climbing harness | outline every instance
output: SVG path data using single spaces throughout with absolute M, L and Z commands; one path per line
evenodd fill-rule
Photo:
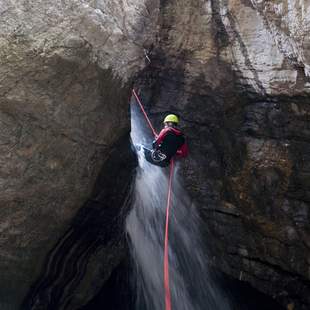
M 169 215 L 171 207 L 172 195 L 172 184 L 174 172 L 174 161 L 173 158 L 170 162 L 170 169 L 168 187 L 167 201 L 166 212 L 165 233 L 164 248 L 164 278 L 165 300 L 165 310 L 171 310 L 171 294 L 169 276 L 169 219 Z M 157 134 L 150 121 L 143 107 L 142 103 L 135 90 L 133 89 L 132 93 L 136 99 L 137 103 L 138 103 L 147 122 L 155 137 L 157 137 Z M 153 159 L 153 155 L 156 151 L 151 154 Z M 162 156 L 167 156 L 161 153 Z M 160 156 L 159 154 L 156 155 Z

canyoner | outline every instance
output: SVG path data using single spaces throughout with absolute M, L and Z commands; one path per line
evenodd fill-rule
M 181 131 L 177 126 L 179 122 L 179 118 L 174 114 L 170 114 L 165 117 L 164 122 L 164 127 L 156 138 L 153 142 L 151 150 L 145 147 L 144 148 L 144 154 L 147 161 L 153 164 L 160 166 L 165 167 L 169 165 L 172 159 L 185 158 L 188 154 L 188 147 L 184 135 Z
M 178 127 L 179 121 L 179 117 L 175 114 L 170 114 L 165 117 L 163 123 L 164 123 L 164 127 L 158 135 L 154 129 L 144 109 L 142 103 L 134 89 L 133 94 L 142 111 L 145 118 L 153 133 L 155 138 L 152 144 L 152 149 L 146 146 L 141 144 L 135 146 L 137 150 L 143 149 L 144 155 L 146 160 L 152 164 L 163 167 L 167 167 L 171 163 L 173 159 L 179 159 L 188 156 L 188 147 L 183 133 Z

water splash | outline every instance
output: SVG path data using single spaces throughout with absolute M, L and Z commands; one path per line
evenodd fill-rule
M 135 267 L 135 275 L 137 295 L 136 310 L 164 310 L 164 299 L 163 259 L 166 203 L 168 184 L 168 170 L 154 166 L 145 161 L 142 153 L 138 152 L 139 166 L 135 186 L 135 200 L 134 207 L 127 220 L 126 226 L 130 239 L 131 253 Z M 172 204 L 169 228 L 169 269 L 171 291 L 172 309 L 183 310 L 216 310 L 226 310 L 230 309 L 226 299 L 215 284 L 215 280 L 207 267 L 207 256 L 204 250 L 200 229 L 201 221 L 195 208 L 178 179 L 178 165 L 177 163 L 174 177 L 173 186 Z M 140 143 L 149 144 L 152 138 L 146 134 L 150 130 L 144 127 L 144 119 L 139 117 L 139 109 L 132 103 L 132 140 L 134 144 Z

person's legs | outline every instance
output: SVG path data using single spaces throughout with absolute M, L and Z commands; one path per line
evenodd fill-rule
M 152 164 L 154 164 L 151 154 L 152 154 L 152 150 L 149 149 L 143 146 L 143 150 L 144 154 L 146 160 Z
M 152 152 L 154 151 L 143 146 L 144 155 L 146 160 L 150 163 L 154 165 L 156 165 L 162 167 L 166 167 L 168 166 L 170 162 L 165 159 L 166 160 L 158 161 L 154 161 L 153 159 Z

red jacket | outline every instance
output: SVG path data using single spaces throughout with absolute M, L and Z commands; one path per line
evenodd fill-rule
M 155 141 L 156 145 L 159 146 L 160 146 L 169 132 L 171 132 L 177 136 L 183 136 L 183 134 L 179 129 L 171 127 L 167 127 L 163 129 L 162 129 Z M 184 141 L 184 143 L 178 148 L 176 153 L 175 155 L 180 158 L 182 157 L 183 158 L 187 156 L 188 154 L 188 147 L 186 141 Z

